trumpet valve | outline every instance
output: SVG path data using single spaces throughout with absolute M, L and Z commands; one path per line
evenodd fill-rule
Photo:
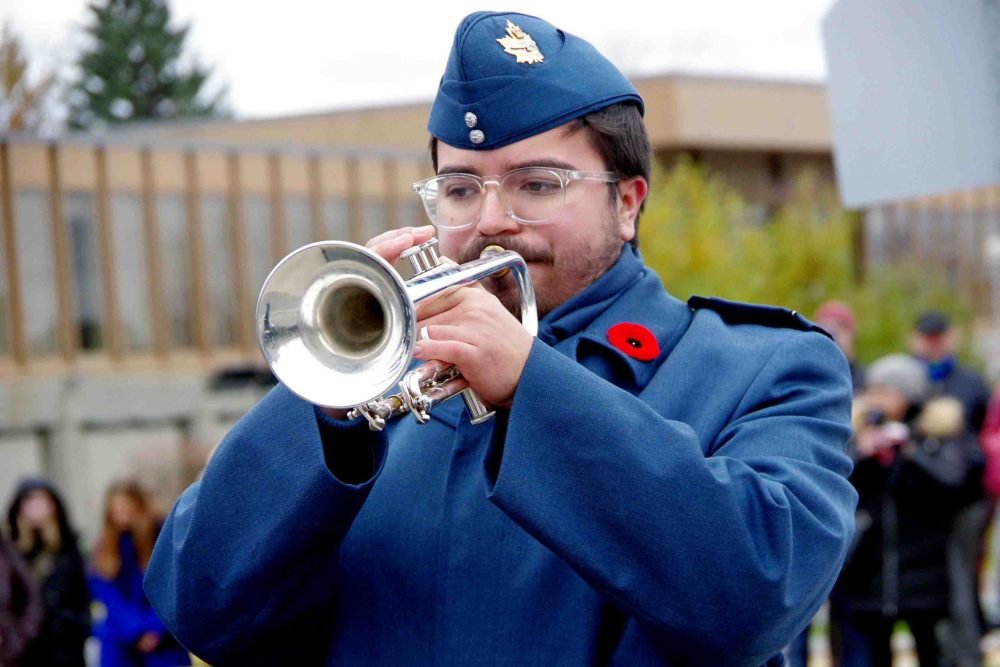
M 404 258 L 408 260 L 415 275 L 419 275 L 440 265 L 442 261 L 437 251 L 438 241 L 435 237 L 424 243 L 410 248 L 404 251 L 400 255 L 400 259 Z

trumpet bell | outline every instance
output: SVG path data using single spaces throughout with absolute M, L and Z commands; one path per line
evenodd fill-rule
M 398 383 L 410 366 L 416 333 L 415 310 L 405 284 L 397 272 L 381 257 L 361 246 L 349 242 L 323 241 L 302 247 L 285 257 L 269 274 L 260 293 L 256 311 L 256 326 L 262 353 L 277 378 L 296 394 L 309 402 L 326 407 L 345 409 L 373 400 Z

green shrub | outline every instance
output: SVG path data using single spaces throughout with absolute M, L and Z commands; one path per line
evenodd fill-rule
M 640 248 L 648 265 L 658 272 L 670 293 L 683 300 L 694 294 L 785 306 L 811 316 L 821 302 L 835 297 L 854 307 L 859 324 L 857 352 L 862 362 L 905 349 L 907 337 L 919 312 L 933 307 L 950 314 L 960 331 L 970 332 L 973 309 L 948 285 L 943 273 L 909 263 L 872 267 L 860 281 L 851 230 L 860 223 L 859 215 L 840 208 L 832 188 L 806 173 L 794 183 L 787 202 L 767 216 L 754 215 L 755 210 L 720 177 L 687 160 L 680 160 L 671 171 L 657 170 L 640 228 Z

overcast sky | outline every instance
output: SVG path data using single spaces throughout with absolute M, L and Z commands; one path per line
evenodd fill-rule
M 452 0 L 288 0 L 257 2 L 250 0 L 172 0 L 175 19 L 192 24 L 188 50 L 215 70 L 215 84 L 228 83 L 228 104 L 240 118 L 303 113 L 331 109 L 430 99 L 443 69 L 455 28 L 462 17 L 476 8 L 511 10 L 534 14 L 591 41 L 629 75 L 677 71 L 743 75 L 794 80 L 820 80 L 826 75 L 820 35 L 820 22 L 835 0 L 655 0 L 649 2 L 565 0 L 506 1 L 491 7 Z M 79 30 L 86 16 L 86 0 L 0 0 L 0 20 L 9 18 L 39 64 L 69 69 L 80 43 Z

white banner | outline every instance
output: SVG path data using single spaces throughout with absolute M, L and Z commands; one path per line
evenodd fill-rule
M 824 19 L 823 34 L 828 70 L 828 96 L 838 182 L 843 203 L 853 208 L 917 196 L 938 194 L 1000 184 L 1000 0 L 838 0 Z

